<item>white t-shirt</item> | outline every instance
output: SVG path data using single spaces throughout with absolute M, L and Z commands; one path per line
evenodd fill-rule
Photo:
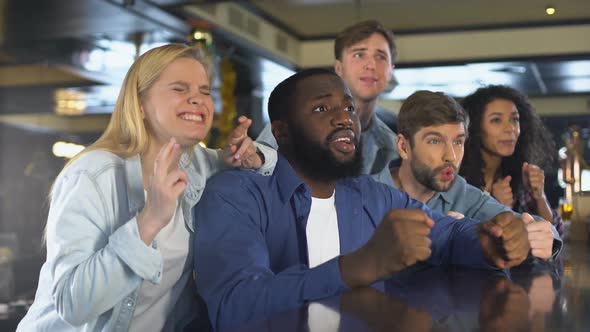
M 326 199 L 312 198 L 311 208 L 306 227 L 306 231 L 308 254 L 309 268 L 312 268 L 340 255 L 340 248 L 339 233 L 336 208 L 335 205 L 335 196 L 333 192 L 331 197 Z
M 161 331 L 167 319 L 183 293 L 187 291 L 186 285 L 192 281 L 192 262 L 186 262 L 189 251 L 189 232 L 186 228 L 181 207 L 177 202 L 175 213 L 170 222 L 156 235 L 157 247 L 163 258 L 163 272 L 160 284 L 154 284 L 149 281 L 143 281 L 138 294 L 137 303 L 129 330 L 130 332 Z

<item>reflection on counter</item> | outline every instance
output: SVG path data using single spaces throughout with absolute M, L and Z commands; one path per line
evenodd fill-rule
M 561 257 L 555 261 L 547 262 L 534 259 L 508 271 L 497 270 L 493 271 L 470 269 L 459 267 L 436 268 L 425 265 L 416 265 L 397 274 L 385 283 L 385 289 L 365 288 L 356 289 L 339 296 L 310 303 L 299 309 L 277 314 L 229 331 L 538 331 L 590 331 L 590 251 L 586 241 L 570 241 L 565 244 Z

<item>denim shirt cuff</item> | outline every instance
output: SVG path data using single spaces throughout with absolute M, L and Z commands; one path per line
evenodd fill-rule
M 560 253 L 563 246 L 563 241 L 561 237 L 560 236 L 558 231 L 554 225 L 551 225 L 551 230 L 553 234 L 554 239 L 552 249 L 552 258 L 555 259 L 559 254 Z
M 274 149 L 258 142 L 253 142 L 256 147 L 264 156 L 265 160 L 263 165 L 255 171 L 258 173 L 265 176 L 268 176 L 272 174 L 276 165 L 278 158 L 277 151 Z
M 488 269 L 500 269 L 489 262 L 485 257 L 478 234 L 477 227 L 472 227 L 470 231 L 459 233 L 457 237 L 454 240 L 453 254 L 454 252 L 453 264 L 467 266 L 475 268 Z
M 307 300 L 313 300 L 333 296 L 351 289 L 344 283 L 341 276 L 339 262 L 339 257 L 335 258 L 309 270 L 307 274 L 306 282 L 304 288 L 304 294 L 307 294 Z
M 159 284 L 161 280 L 163 267 L 163 260 L 161 254 L 157 249 L 157 244 L 155 240 L 150 247 L 141 240 L 137 224 L 137 220 L 135 217 L 129 221 L 115 231 L 109 238 L 109 244 L 121 260 L 136 274 L 145 280 L 148 280 L 155 284 Z

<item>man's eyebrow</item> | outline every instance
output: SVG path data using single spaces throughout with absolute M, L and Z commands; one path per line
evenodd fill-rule
M 442 138 L 444 137 L 444 135 L 437 131 L 428 131 L 422 135 L 422 138 L 425 138 L 429 136 L 436 136 Z
M 316 95 L 312 97 L 311 96 L 311 100 L 318 100 L 330 97 L 332 96 L 332 93 L 323 93 L 325 94 Z
M 388 56 L 388 54 L 385 50 L 379 49 L 378 48 L 377 52 L 383 55 Z
M 355 47 L 357 48 L 353 48 L 348 51 L 351 52 L 366 51 L 367 49 L 367 47 Z

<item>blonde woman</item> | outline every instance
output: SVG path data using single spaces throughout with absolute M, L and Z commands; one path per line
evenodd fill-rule
M 252 121 L 242 116 L 225 150 L 219 151 L 202 148 L 197 143 L 205 138 L 211 127 L 213 116 L 213 104 L 207 63 L 199 50 L 182 45 L 170 44 L 150 50 L 136 60 L 128 71 L 108 127 L 103 135 L 66 166 L 54 184 L 46 231 L 47 241 L 47 259 L 40 272 L 40 279 L 35 301 L 17 331 L 171 331 L 196 318 L 198 312 L 196 298 L 193 291 L 190 237 L 194 234 L 191 209 L 199 200 L 207 179 L 221 169 L 233 166 L 257 169 L 269 175 L 276 162 L 276 152 L 263 146 L 264 156 L 245 134 Z

